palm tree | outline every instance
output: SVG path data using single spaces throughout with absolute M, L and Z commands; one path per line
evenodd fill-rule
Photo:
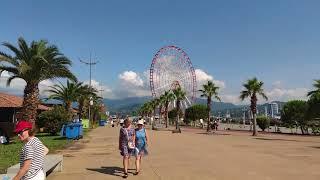
M 245 89 L 241 93 L 240 98 L 242 101 L 246 98 L 250 98 L 251 102 L 251 106 L 250 106 L 252 114 L 253 114 L 253 136 L 255 136 L 257 135 L 256 122 L 257 102 L 258 100 L 257 95 L 263 96 L 262 97 L 266 100 L 268 100 L 267 96 L 266 96 L 262 87 L 264 83 L 261 81 L 257 81 L 259 80 L 255 77 L 252 79 L 250 79 L 245 83 L 243 85 Z
M 201 97 L 207 97 L 207 105 L 208 115 L 207 132 L 209 132 L 210 128 L 210 124 L 209 126 L 210 121 L 210 117 L 211 107 L 212 97 L 218 100 L 219 101 L 221 101 L 219 95 L 218 97 L 218 93 L 219 87 L 215 86 L 215 85 L 212 81 L 208 81 L 206 85 L 205 83 L 203 86 L 203 89 L 199 90 L 202 94 L 201 93 Z
M 307 96 L 311 96 L 315 94 L 320 94 L 320 79 L 316 80 L 314 80 L 315 82 L 313 85 L 315 89 L 315 90 L 308 92 Z
M 159 98 L 159 120 L 160 124 L 162 120 L 162 111 L 165 104 L 165 98 L 163 93 Z
M 76 82 L 71 82 L 68 80 L 66 85 L 64 85 L 61 83 L 57 84 L 53 86 L 50 86 L 51 89 L 46 91 L 52 94 L 47 98 L 49 99 L 53 99 L 58 100 L 63 102 L 66 110 L 66 112 L 67 110 L 72 118 L 72 103 L 77 101 L 81 93 L 82 83 Z
M 152 123 L 152 127 L 154 127 L 155 119 L 156 115 L 156 111 L 159 106 L 160 102 L 160 99 L 158 98 L 153 99 L 150 103 L 151 108 L 152 106 L 153 112 L 153 122 L 150 123 Z
M 163 95 L 163 99 L 165 108 L 166 118 L 166 128 L 168 128 L 169 120 L 168 114 L 169 112 L 169 103 L 173 101 L 175 98 L 174 94 L 170 91 L 165 91 L 165 93 Z
M 96 95 L 92 95 L 94 96 L 91 96 L 93 103 L 92 107 L 91 105 L 92 123 L 92 127 L 95 127 L 93 126 L 97 123 L 96 122 L 100 116 L 101 111 L 101 107 L 103 103 L 102 100 L 103 98 Z
M 22 118 L 30 121 L 31 122 L 35 123 L 37 112 L 37 108 L 39 104 L 39 88 L 38 86 L 40 82 L 45 80 L 59 78 L 68 78 L 76 81 L 76 78 L 69 69 L 71 65 L 71 61 L 61 53 L 57 47 L 53 45 L 48 44 L 48 42 L 44 40 L 36 41 L 32 41 L 29 46 L 24 39 L 20 37 L 18 40 L 18 47 L 6 42 L 2 44 L 4 46 L 13 52 L 13 56 L 0 51 L 0 60 L 3 64 L 0 65 L 0 74 L 5 71 L 9 72 L 11 76 L 7 81 L 8 87 L 14 79 L 19 78 L 23 79 L 26 83 L 24 90 L 24 99 L 21 112 L 23 116 Z
M 139 114 L 143 116 L 148 116 L 152 113 L 153 109 L 150 102 L 145 102 L 147 103 L 144 103 L 141 107 L 139 111 L 140 113 Z
M 179 87 L 173 90 L 173 92 L 175 97 L 176 103 L 177 112 L 176 123 L 176 130 L 180 129 L 179 128 L 179 123 L 178 125 L 180 117 L 179 116 L 181 109 L 180 110 L 181 101 L 185 99 L 186 94 L 187 93 L 180 88 L 182 87 Z
M 77 99 L 78 104 L 79 118 L 80 119 L 82 119 L 82 113 L 83 115 L 85 105 L 89 103 L 90 96 L 91 97 L 96 96 L 97 90 L 93 88 L 90 88 L 89 85 L 83 85 L 80 87 L 79 94 L 79 95 Z

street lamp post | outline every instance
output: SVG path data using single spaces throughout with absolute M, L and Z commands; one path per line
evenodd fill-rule
M 91 80 L 92 82 L 91 76 L 92 78 L 92 66 L 97 64 L 98 62 L 99 61 L 92 62 L 91 55 L 90 53 L 90 55 L 89 62 L 84 61 L 80 59 L 80 62 L 84 64 L 89 66 L 90 75 L 89 76 L 89 80 L 90 78 L 89 83 L 90 91 L 92 91 Z M 93 105 L 93 101 L 91 96 L 90 98 L 89 107 L 89 121 L 91 121 L 91 106 Z

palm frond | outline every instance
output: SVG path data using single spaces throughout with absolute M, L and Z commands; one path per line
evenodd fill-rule
M 0 62 L 6 62 L 12 64 L 12 65 L 17 67 L 18 65 L 19 67 L 19 62 L 13 57 L 10 55 L 0 51 Z
M 17 68 L 16 67 L 12 67 L 8 66 L 0 65 L 0 75 L 5 71 L 6 71 L 15 75 L 18 75 L 19 73 Z
M 19 76 L 14 76 L 16 75 L 12 76 L 7 79 L 6 86 L 10 86 L 10 85 L 12 81 L 13 80 L 17 78 L 19 78 Z

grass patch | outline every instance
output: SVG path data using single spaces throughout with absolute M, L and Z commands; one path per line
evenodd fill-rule
M 11 144 L 5 145 L 0 145 L 0 174 L 6 173 L 6 169 L 11 166 L 18 163 L 19 161 L 19 154 L 23 145 L 16 137 Z M 50 136 L 47 134 L 42 133 L 37 135 L 36 135 L 44 144 L 48 148 L 50 152 L 48 153 L 53 153 L 57 150 L 59 149 L 63 149 L 66 145 L 70 144 L 72 141 L 65 138 L 61 138 L 60 136 Z

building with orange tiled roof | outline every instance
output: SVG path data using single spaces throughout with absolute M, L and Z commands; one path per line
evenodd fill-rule
M 3 134 L 10 136 L 12 133 L 14 125 L 17 119 L 17 116 L 19 116 L 19 111 L 21 110 L 23 102 L 23 98 L 18 96 L 11 95 L 4 93 L 0 93 L 0 135 Z M 42 112 L 40 111 L 45 111 L 50 109 L 51 108 L 41 104 L 38 107 L 38 113 Z

